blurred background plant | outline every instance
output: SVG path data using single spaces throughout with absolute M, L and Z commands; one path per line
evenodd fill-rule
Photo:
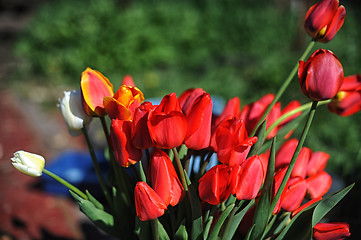
M 26 95 L 30 86 L 35 85 L 48 89 L 57 88 L 66 89 L 78 88 L 80 74 L 88 66 L 103 73 L 113 82 L 120 82 L 124 75 L 131 74 L 137 85 L 148 98 L 161 96 L 174 91 L 178 94 L 190 87 L 200 87 L 213 95 L 217 95 L 226 99 L 236 96 L 240 97 L 242 105 L 250 102 L 269 92 L 275 92 L 281 84 L 310 39 L 304 31 L 303 22 L 306 9 L 315 1 L 279 0 L 268 1 L 234 0 L 215 1 L 207 0 L 160 1 L 150 0 L 125 1 L 121 0 L 47 1 L 39 8 L 31 22 L 19 38 L 14 50 L 20 62 L 12 78 L 13 86 Z M 345 118 L 329 113 L 325 107 L 321 107 L 315 118 L 314 130 L 308 136 L 307 142 L 312 143 L 313 149 L 328 152 L 331 156 L 327 169 L 343 178 L 347 183 L 361 180 L 361 136 L 360 113 Z M 345 22 L 339 34 L 328 44 L 317 43 L 315 48 L 331 49 L 340 58 L 346 76 L 361 73 L 361 32 L 360 3 L 356 1 L 343 1 L 347 11 Z M 299 88 L 298 80 L 295 78 L 282 100 L 284 105 L 293 99 L 307 100 L 302 94 Z M 44 105 L 53 107 L 57 99 L 63 93 L 59 91 L 56 96 L 46 98 Z

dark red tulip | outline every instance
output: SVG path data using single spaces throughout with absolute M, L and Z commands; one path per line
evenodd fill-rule
M 316 240 L 340 240 L 348 238 L 351 235 L 348 224 L 343 222 L 334 222 L 332 223 L 319 223 L 314 226 L 313 231 L 313 239 Z
M 314 198 L 321 197 L 328 192 L 329 188 L 330 188 L 332 183 L 332 179 L 330 175 L 326 172 L 322 171 L 306 179 L 307 187 L 307 193 L 308 197 L 312 199 Z
M 202 92 L 199 91 L 202 89 L 193 89 L 193 91 L 188 91 L 183 94 L 180 99 L 180 104 L 182 108 L 183 112 L 186 116 L 188 124 L 187 132 L 185 139 L 185 145 L 189 148 L 198 150 L 206 148 L 210 145 L 211 131 L 212 112 L 213 104 L 210 95 L 202 90 Z
M 142 156 L 142 151 L 134 147 L 131 142 L 131 135 L 133 126 L 131 121 L 125 121 L 121 120 L 113 119 L 111 124 L 110 131 L 110 140 L 111 144 L 116 160 L 121 166 L 126 167 L 131 166 L 129 165 L 134 164 L 140 160 Z
M 236 165 L 240 165 L 246 158 L 249 152 L 251 146 L 257 141 L 257 137 L 248 138 L 248 136 L 244 122 L 242 120 L 231 118 L 223 121 L 218 127 L 215 134 L 215 140 L 217 147 L 217 156 L 219 161 L 223 163 L 231 166 Z
M 171 93 L 163 98 L 159 106 L 158 106 L 153 110 L 149 113 L 148 123 L 148 127 L 151 138 L 154 143 L 156 147 L 160 148 L 169 149 L 179 146 L 183 143 L 187 132 L 187 120 L 185 116 L 182 112 L 177 98 L 175 93 Z
M 346 77 L 345 78 L 340 90 L 337 94 L 328 105 L 328 109 L 332 112 L 344 117 L 349 116 L 358 112 L 361 110 L 361 76 L 360 74 L 354 75 Z
M 212 205 L 217 205 L 225 201 L 231 194 L 231 190 L 229 186 L 231 177 L 230 176 L 231 172 L 231 168 L 225 164 L 221 164 L 213 167 L 202 176 L 199 180 L 199 184 L 198 188 L 199 194 L 201 200 L 207 202 Z
M 312 6 L 308 11 L 305 18 L 305 22 L 304 27 L 308 34 L 314 39 L 318 41 L 326 43 L 332 40 L 335 35 L 339 30 L 342 27 L 346 13 L 344 6 L 339 6 L 339 0 L 324 0 Z
M 177 205 L 179 201 L 183 198 L 184 194 L 184 190 L 182 185 L 173 166 L 172 162 L 169 157 L 166 153 L 159 149 L 155 149 L 152 153 L 149 164 L 149 174 L 152 186 L 156 193 L 158 194 L 167 207 L 170 203 L 173 206 Z
M 230 186 L 232 190 L 232 194 L 235 195 L 238 200 L 250 200 L 256 197 L 263 182 L 264 178 L 264 171 L 260 158 L 256 155 L 251 157 L 247 159 L 240 165 L 234 165 L 232 171 L 232 178 Z
M 143 149 L 147 149 L 153 147 L 154 145 L 149 133 L 148 125 L 147 125 L 149 113 L 154 107 L 151 102 L 145 102 L 142 104 L 135 110 L 133 120 L 132 145 L 133 144 L 136 148 Z
M 342 65 L 336 55 L 330 51 L 322 49 L 319 49 L 313 53 L 307 61 L 308 62 L 300 61 L 299 66 L 298 73 L 300 86 L 302 91 L 306 96 L 315 101 L 327 100 L 333 98 L 338 92 L 343 82 L 344 76 Z
M 146 221 L 155 219 L 163 215 L 167 207 L 160 197 L 159 196 L 147 183 L 143 182 L 138 182 L 136 185 L 134 193 L 136 211 L 137 215 L 141 221 Z

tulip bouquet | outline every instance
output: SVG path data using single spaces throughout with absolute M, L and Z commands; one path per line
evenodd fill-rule
M 81 211 L 85 214 L 102 230 L 121 239 L 339 239 L 350 237 L 348 223 L 321 223 L 323 218 L 351 189 L 353 185 L 324 198 L 331 185 L 332 177 L 324 170 L 330 154 L 303 146 L 317 107 L 326 104 L 331 112 L 345 117 L 361 110 L 361 75 L 344 77 L 342 65 L 336 55 L 328 50 L 318 49 L 304 62 L 316 41 L 325 43 L 331 40 L 342 26 L 346 9 L 336 0 L 323 0 L 310 8 L 305 19 L 305 29 L 312 38 L 311 43 L 276 94 L 268 94 L 241 108 L 239 99 L 235 97 L 228 101 L 220 115 L 212 113 L 213 105 L 211 95 L 200 88 L 187 90 L 178 97 L 173 93 L 164 96 L 159 104 L 148 103 L 129 75 L 124 78 L 122 84 L 114 94 L 111 82 L 99 72 L 88 68 L 81 75 L 80 90 L 65 92 L 65 96 L 60 100 L 59 107 L 72 136 L 84 134 L 104 196 L 103 201 L 98 200 L 88 191 L 82 191 L 44 168 L 45 159 L 38 155 L 22 151 L 16 152 L 11 162 L 17 169 L 31 176 L 39 176 L 44 172 L 69 188 Z M 107 154 L 110 170 L 107 177 L 102 175 L 88 132 L 89 122 L 94 118 L 100 119 L 108 144 Z M 301 90 L 312 102 L 302 105 L 295 99 L 282 108 L 279 99 L 297 72 Z M 290 138 L 298 125 L 304 125 L 300 138 Z

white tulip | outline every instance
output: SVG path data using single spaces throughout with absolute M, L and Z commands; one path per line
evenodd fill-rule
M 73 90 L 71 91 L 64 91 L 64 96 L 61 100 L 60 98 L 58 106 L 60 109 L 63 117 L 65 121 L 68 128 L 69 132 L 72 136 L 78 136 L 82 133 L 81 129 L 93 119 L 89 116 L 83 111 L 81 99 L 81 93 L 82 92 Z
M 45 163 L 45 159 L 42 156 L 35 154 L 23 151 L 18 151 L 14 153 L 14 157 L 12 158 L 11 159 L 13 165 L 16 169 L 25 174 L 33 177 L 37 177 L 42 175 L 42 172 L 44 168 Z

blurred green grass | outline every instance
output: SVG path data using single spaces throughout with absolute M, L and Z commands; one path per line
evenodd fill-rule
M 16 44 L 15 51 L 21 61 L 15 78 L 20 85 L 28 81 L 49 87 L 63 85 L 69 88 L 79 88 L 80 73 L 88 66 L 103 72 L 117 87 L 124 75 L 131 74 L 146 97 L 156 97 L 173 92 L 180 93 L 190 87 L 201 87 L 213 95 L 219 95 L 227 99 L 235 96 L 239 96 L 243 105 L 257 99 L 268 92 L 275 92 L 296 62 L 310 39 L 302 29 L 303 16 L 288 5 L 276 5 L 276 1 L 227 0 L 221 1 L 202 0 L 166 1 L 149 1 L 83 0 L 75 1 L 66 0 L 50 2 L 39 9 L 34 19 Z M 361 140 L 360 113 L 348 118 L 342 118 L 328 112 L 324 106 L 318 112 L 306 145 L 315 150 L 321 150 L 331 153 L 331 159 L 328 165 L 329 169 L 347 179 L 361 179 Z M 344 66 L 345 75 L 361 73 L 361 47 L 359 43 L 361 36 L 360 22 L 356 6 L 346 2 L 347 15 L 344 25 L 333 41 L 327 44 L 316 44 L 315 48 L 325 48 L 334 51 Z M 304 102 L 308 100 L 301 94 L 296 77 L 282 99 L 283 106 L 293 98 Z

